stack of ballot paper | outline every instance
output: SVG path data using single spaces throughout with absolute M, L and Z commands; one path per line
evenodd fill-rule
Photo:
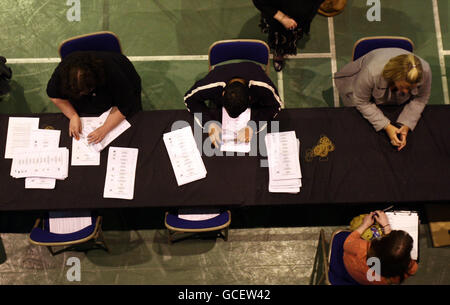
M 164 133 L 163 138 L 174 171 L 178 186 L 186 184 L 206 177 L 207 173 L 202 159 L 194 138 L 191 127 L 188 126 L 165 134 Z
M 65 159 L 68 153 L 67 149 L 60 150 L 58 149 L 61 131 L 60 130 L 38 129 L 39 122 L 39 118 L 10 117 L 8 124 L 7 140 L 5 152 L 5 158 L 13 158 L 13 164 L 11 170 L 11 175 L 16 178 L 21 178 L 26 177 L 25 182 L 25 188 L 51 189 L 55 188 L 56 179 L 66 179 L 68 171 L 68 166 L 63 159 L 61 163 L 57 164 L 60 160 L 54 160 L 50 157 L 62 156 L 61 158 Z
M 102 151 L 106 147 L 121 134 L 132 125 L 126 120 L 124 120 L 107 134 L 103 140 L 96 144 L 88 144 L 88 135 L 104 124 L 112 109 L 110 109 L 98 117 L 81 117 L 82 126 L 82 130 L 79 142 L 75 138 L 72 143 L 75 154 L 72 158 L 72 165 L 99 165 L 99 155 L 95 153 Z
M 265 143 L 267 148 L 269 171 L 269 192 L 282 193 L 296 193 L 300 192 L 301 182 L 302 177 L 301 172 L 299 156 L 300 147 L 300 143 L 296 136 L 295 131 L 287 131 L 289 132 L 268 133 L 265 138 Z
M 104 198 L 133 199 L 134 195 L 135 176 L 138 156 L 138 149 L 136 148 L 110 147 L 108 153 L 108 160 L 104 191 Z
M 222 110 L 222 140 L 221 151 L 240 152 L 246 153 L 250 152 L 251 147 L 249 142 L 241 142 L 237 141 L 237 136 L 239 131 L 247 126 L 247 124 L 250 120 L 251 116 L 251 109 L 247 107 L 246 111 L 242 112 L 237 118 L 231 118 L 228 114 L 224 107 Z
M 38 151 L 32 151 L 20 153 L 16 153 L 13 159 L 11 170 L 11 175 L 15 178 L 35 177 L 50 178 L 61 180 L 66 179 L 68 175 L 68 168 L 69 150 L 66 148 L 55 148 L 57 149 Z

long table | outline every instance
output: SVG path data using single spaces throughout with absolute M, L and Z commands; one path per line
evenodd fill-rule
M 269 123 L 268 127 L 255 136 L 257 150 L 243 156 L 222 156 L 217 152 L 212 156 L 201 155 L 208 173 L 206 178 L 178 187 L 162 137 L 164 133 L 171 131 L 174 122 L 189 124 L 196 135 L 201 134 L 201 145 L 209 145 L 206 134 L 195 123 L 192 115 L 185 110 L 143 111 L 130 118 L 131 127 L 109 145 L 111 146 L 139 148 L 134 195 L 133 200 L 103 198 L 108 152 L 108 147 L 101 151 L 101 166 L 70 166 L 68 179 L 57 181 L 55 190 L 25 189 L 23 179 L 15 179 L 10 176 L 12 159 L 3 159 L 9 116 L 31 116 L 40 118 L 39 128 L 50 127 L 61 130 L 60 147 L 72 148 L 72 140 L 68 135 L 68 120 L 60 113 L 46 113 L 31 115 L 0 115 L 0 142 L 2 146 L 0 165 L 0 211 L 116 208 L 133 207 L 169 207 L 210 206 L 233 207 L 263 205 L 379 203 L 409 203 L 450 202 L 450 106 L 429 105 L 425 109 L 416 129 L 408 135 L 406 148 L 399 152 L 390 144 L 385 132 L 375 132 L 372 127 L 355 108 L 283 109 L 277 117 L 277 123 Z M 295 130 L 300 142 L 300 160 L 302 175 L 302 186 L 299 194 L 269 193 L 268 188 L 268 168 L 263 166 L 267 158 L 265 153 L 264 136 L 267 132 Z M 334 148 L 326 157 L 308 155 L 325 135 L 331 142 Z M 399 115 L 401 107 L 382 107 L 383 112 L 393 120 Z

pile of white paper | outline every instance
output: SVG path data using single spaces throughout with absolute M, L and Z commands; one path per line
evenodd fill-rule
M 134 195 L 135 176 L 138 156 L 138 149 L 136 148 L 110 147 L 108 151 L 108 160 L 104 191 L 104 198 L 133 199 Z
M 96 144 L 88 144 L 88 135 L 104 124 L 111 111 L 111 108 L 98 117 L 85 117 L 81 118 L 82 124 L 82 130 L 79 142 L 74 139 L 73 142 L 75 155 L 72 159 L 72 165 L 100 165 L 96 164 L 97 158 L 99 161 L 99 155 L 94 153 L 102 151 L 106 147 L 121 134 L 132 125 L 126 120 L 124 120 L 107 134 L 102 141 Z M 90 150 L 92 154 L 86 154 Z M 87 163 L 83 164 L 83 159 Z
M 11 176 L 15 178 L 37 177 L 48 178 L 52 178 L 60 180 L 67 178 L 68 174 L 68 170 L 69 150 L 66 148 L 56 148 L 56 149 L 41 151 L 35 151 L 20 153 L 16 153 L 13 159 L 11 170 Z
M 190 126 L 188 126 L 165 134 L 164 133 L 163 138 L 174 171 L 178 186 L 186 184 L 206 177 L 207 172 L 193 136 L 192 130 Z
M 251 109 L 249 108 L 238 116 L 237 118 L 231 118 L 228 114 L 224 107 L 222 110 L 222 140 L 221 151 L 240 152 L 246 153 L 250 152 L 251 147 L 249 142 L 241 142 L 237 141 L 237 135 L 240 130 L 246 127 L 251 117 Z
M 417 261 L 419 250 L 418 240 L 419 228 L 419 216 L 416 212 L 410 211 L 395 211 L 391 212 L 387 212 L 385 213 L 389 221 L 390 226 L 391 230 L 401 230 L 405 231 L 412 237 L 413 241 L 413 247 L 411 251 L 411 258 Z
M 302 177 L 301 173 L 299 153 L 300 149 L 300 143 L 296 136 L 295 131 L 287 131 L 289 132 L 268 133 L 265 138 L 265 143 L 267 148 L 269 171 L 269 192 L 282 193 L 296 193 L 300 192 L 301 182 Z
M 79 231 L 92 224 L 91 211 L 81 211 L 77 212 L 67 211 L 49 211 L 49 231 L 53 233 L 60 234 L 66 234 L 75 232 Z

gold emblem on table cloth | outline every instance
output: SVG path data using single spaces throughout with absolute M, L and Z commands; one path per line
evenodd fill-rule
M 308 163 L 312 161 L 314 157 L 319 157 L 320 162 L 321 161 L 327 161 L 328 159 L 328 154 L 333 151 L 335 150 L 335 146 L 327 136 L 323 135 L 321 135 L 321 136 L 316 146 L 315 146 L 311 149 L 306 150 L 306 154 L 305 159 Z
M 53 130 L 56 128 L 52 127 L 54 126 L 48 125 L 43 128 L 49 130 Z

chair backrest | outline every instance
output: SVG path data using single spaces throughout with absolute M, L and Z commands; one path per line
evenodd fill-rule
M 122 53 L 120 42 L 117 36 L 113 32 L 103 31 L 73 37 L 68 39 L 62 42 L 59 47 L 59 54 L 62 59 L 69 54 L 75 51 L 108 51 Z
M 351 232 L 344 230 L 338 230 L 332 234 L 330 243 L 329 256 L 329 269 L 328 274 L 329 282 L 333 285 L 360 285 L 350 275 L 346 269 L 343 260 L 343 253 L 344 251 L 343 246 L 346 239 Z
M 210 46 L 208 55 L 209 61 L 209 70 L 212 70 L 217 64 L 232 60 L 247 60 L 257 62 L 263 66 L 267 74 L 269 73 L 269 58 L 270 50 L 268 46 L 264 41 L 247 39 L 238 39 L 234 40 L 224 40 L 215 42 Z
M 353 61 L 357 59 L 371 51 L 380 48 L 401 48 L 411 52 L 413 52 L 414 48 L 414 43 L 410 39 L 405 37 L 389 36 L 377 36 L 375 37 L 368 37 L 362 38 L 355 43 L 353 50 Z

